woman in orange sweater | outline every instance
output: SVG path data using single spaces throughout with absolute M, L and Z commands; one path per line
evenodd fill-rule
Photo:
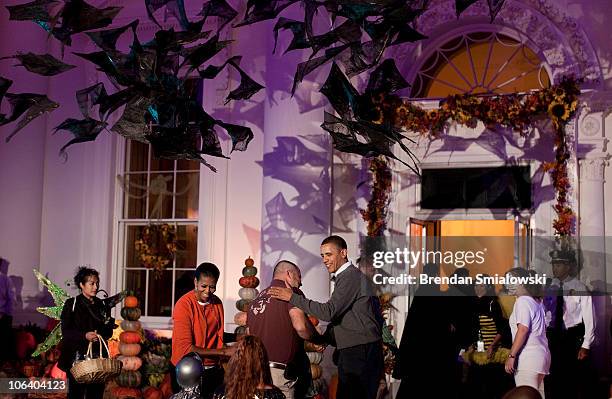
M 206 262 L 197 267 L 194 278 L 194 290 L 183 295 L 175 304 L 173 315 L 173 321 L 172 352 L 171 361 L 174 366 L 187 354 L 191 352 L 196 352 L 202 357 L 204 368 L 201 389 L 202 398 L 206 399 L 211 398 L 216 388 L 223 383 L 223 370 L 219 363 L 219 357 L 224 356 L 231 356 L 232 348 L 223 348 L 224 314 L 222 301 L 214 294 L 220 273 L 216 265 Z M 172 367 L 172 386 L 175 393 L 180 391 L 176 378 L 176 369 Z

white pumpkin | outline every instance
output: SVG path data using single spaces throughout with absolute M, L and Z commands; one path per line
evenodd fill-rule
M 318 352 L 307 352 L 307 355 L 309 359 L 310 363 L 314 364 L 318 364 L 317 365 L 321 363 L 323 359 L 323 354 Z
M 247 313 L 245 312 L 239 312 L 235 314 L 234 319 L 235 324 L 239 325 L 240 326 L 245 326 L 247 323 Z
M 250 301 L 256 298 L 258 294 L 258 290 L 254 288 L 241 288 L 238 293 L 240 298 L 246 300 Z
M 128 371 L 135 371 L 139 369 L 142 365 L 142 360 L 140 357 L 136 356 L 129 356 L 121 355 L 117 357 L 122 363 L 122 369 Z

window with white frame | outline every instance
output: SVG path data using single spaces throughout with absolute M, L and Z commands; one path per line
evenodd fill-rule
M 414 78 L 410 96 L 414 98 L 443 98 L 449 95 L 469 93 L 470 94 L 504 94 L 522 92 L 549 87 L 551 82 L 543 60 L 529 45 L 526 39 L 515 38 L 500 32 L 472 32 L 454 37 L 438 47 L 423 62 Z
M 182 295 L 193 288 L 193 271 L 197 263 L 200 165 L 197 161 L 156 159 L 150 145 L 130 140 L 126 145 L 124 169 L 121 179 L 123 188 L 121 217 L 119 218 L 118 241 L 118 266 L 120 273 L 119 288 L 132 291 L 138 297 L 145 320 L 162 322 L 171 316 L 174 304 Z M 159 226 L 166 225 L 174 232 L 175 253 L 161 271 L 146 266 L 142 259 L 142 252 L 137 251 L 137 241 L 142 240 L 146 228 L 151 225 Z M 166 241 L 153 243 L 146 241 L 160 248 L 166 245 Z

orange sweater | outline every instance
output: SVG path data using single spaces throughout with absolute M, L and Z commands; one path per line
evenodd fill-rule
M 173 317 L 172 351 L 171 362 L 175 365 L 189 352 L 192 345 L 208 349 L 223 348 L 224 314 L 223 305 L 220 299 L 213 294 L 210 298 L 209 304 L 205 305 L 200 305 L 197 300 L 194 292 L 190 291 L 181 297 L 176 303 L 174 308 Z M 213 365 L 218 363 L 217 358 L 203 358 L 204 365 Z

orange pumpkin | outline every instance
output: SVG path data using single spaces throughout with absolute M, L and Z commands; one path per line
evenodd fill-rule
M 250 267 L 254 266 L 254 260 L 249 256 L 245 261 L 245 266 Z
M 141 336 L 138 332 L 134 331 L 122 331 L 119 338 L 120 342 L 128 344 L 140 343 L 141 341 Z
M 117 399 L 124 399 L 133 398 L 137 399 L 142 398 L 142 394 L 140 390 L 140 389 L 135 388 L 121 387 L 115 387 L 112 392 Z
M 167 373 L 161 385 L 160 384 L 160 388 L 164 397 L 164 398 L 168 398 L 173 394 L 172 390 L 172 386 L 170 373 Z
M 313 381 L 321 377 L 322 373 L 322 367 L 316 364 L 311 364 L 310 367 Z
M 122 329 L 125 331 L 139 331 L 141 328 L 141 322 L 137 321 L 126 320 L 122 320 L 120 324 Z
M 239 280 L 239 284 L 241 287 L 248 288 L 256 288 L 259 284 L 259 279 L 255 276 L 244 276 L 246 277 L 241 277 Z
M 142 360 L 140 357 L 136 356 L 128 356 L 122 355 L 117 358 L 122 362 L 122 370 L 131 371 L 135 371 L 139 369 L 142 365 Z
M 124 306 L 127 307 L 134 308 L 138 306 L 138 298 L 135 296 L 129 295 L 131 296 L 127 296 L 124 301 Z
M 309 315 L 308 318 L 315 327 L 319 324 L 319 319 L 313 315 Z
M 150 386 L 143 391 L 143 395 L 144 399 L 163 399 L 163 394 L 161 390 L 161 389 Z
M 141 345 L 136 343 L 128 344 L 130 343 L 124 343 L 120 342 L 119 347 L 119 351 L 122 355 L 129 356 L 135 356 L 139 354 L 141 350 Z

